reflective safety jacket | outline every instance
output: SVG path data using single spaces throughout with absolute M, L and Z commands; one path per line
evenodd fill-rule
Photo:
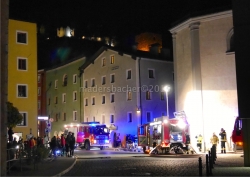
M 213 135 L 210 140 L 210 141 L 213 145 L 217 145 L 219 142 L 219 138 L 215 135 Z
M 221 134 L 219 134 L 221 138 L 222 143 L 223 141 L 226 142 L 227 141 L 226 134 L 225 130 L 221 132 L 219 133 Z
M 203 139 L 201 135 L 200 134 L 197 138 L 197 143 L 200 144 L 202 143 L 202 139 Z

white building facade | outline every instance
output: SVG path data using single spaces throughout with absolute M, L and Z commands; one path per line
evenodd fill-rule
M 203 149 L 211 147 L 210 138 L 214 132 L 218 135 L 222 127 L 227 131 L 227 137 L 229 148 L 231 143 L 230 138 L 236 116 L 238 115 L 236 79 L 235 62 L 235 58 L 233 46 L 233 26 L 232 11 L 226 11 L 217 13 L 190 18 L 170 29 L 173 39 L 174 68 L 175 76 L 175 86 L 176 110 L 185 110 L 190 125 L 191 143 L 196 144 L 195 136 L 202 133 L 204 141 Z
M 166 114 L 166 98 L 163 89 L 164 85 L 168 85 L 172 88 L 169 93 L 169 111 L 171 116 L 174 110 L 173 73 L 173 63 L 167 61 L 154 58 L 148 58 L 121 52 L 113 49 L 101 48 L 91 60 L 91 63 L 85 64 L 82 66 L 83 72 L 83 88 L 84 122 L 99 122 L 113 128 L 113 132 L 110 137 L 112 141 L 112 134 L 115 132 L 120 134 L 120 138 L 123 140 L 126 134 L 137 135 L 137 126 L 154 120 L 152 119 Z

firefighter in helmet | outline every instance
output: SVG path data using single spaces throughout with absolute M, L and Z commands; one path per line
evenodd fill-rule
M 202 146 L 202 140 L 203 138 L 201 134 L 200 134 L 194 138 L 198 139 L 197 140 L 197 146 L 200 152 L 201 152 Z
M 221 153 L 226 153 L 225 142 L 226 144 L 227 139 L 226 135 L 226 131 L 222 128 L 221 127 L 221 132 L 219 134 L 221 138 Z

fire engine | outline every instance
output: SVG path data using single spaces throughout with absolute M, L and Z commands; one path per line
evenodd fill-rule
M 81 149 L 91 150 L 89 149 L 92 147 L 98 147 L 101 151 L 104 147 L 108 147 L 110 144 L 110 139 L 109 137 L 110 131 L 106 126 L 105 124 L 101 124 L 98 122 L 82 122 L 81 124 L 77 124 L 77 126 L 72 126 L 71 124 L 68 130 L 70 131 L 72 128 L 73 127 L 75 127 L 76 128 L 72 131 L 77 135 L 76 140 L 76 142 Z
M 148 153 L 150 154 L 155 153 L 159 154 L 160 153 L 175 153 L 175 154 L 179 153 L 183 153 L 187 154 L 191 153 L 195 153 L 195 151 L 190 144 L 189 130 L 189 126 L 185 116 L 184 112 L 176 112 L 174 113 L 175 117 L 170 119 L 166 116 L 158 117 L 159 118 L 154 118 L 154 121 L 146 124 L 140 125 L 138 128 L 138 146 L 142 146 L 144 153 Z
M 233 128 L 231 139 L 232 137 L 232 142 L 234 143 L 235 147 L 234 147 L 236 151 L 239 148 L 243 148 L 243 143 L 242 128 L 242 119 L 241 119 L 238 117 L 237 117 L 234 124 L 234 130 Z

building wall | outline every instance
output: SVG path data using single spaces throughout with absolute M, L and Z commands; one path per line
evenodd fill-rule
M 9 42 L 8 49 L 9 53 L 8 58 L 8 101 L 13 103 L 15 107 L 17 107 L 20 112 L 27 112 L 27 122 L 26 126 L 18 126 L 14 128 L 14 132 L 21 132 L 23 137 L 30 133 L 30 129 L 32 129 L 32 134 L 37 137 L 37 39 L 36 32 L 37 32 L 35 23 L 25 22 L 13 20 L 9 19 Z M 18 44 L 16 41 L 16 35 L 17 31 L 22 31 L 27 32 L 27 44 Z M 17 84 L 23 84 L 27 85 L 27 97 L 23 98 L 17 96 Z M 17 58 L 19 57 L 27 59 L 27 70 L 23 71 L 24 70 L 18 70 L 18 65 Z
M 139 57 L 132 58 L 129 54 L 121 54 L 113 50 L 108 50 L 102 52 L 95 60 L 94 62 L 84 69 L 84 82 L 88 81 L 88 88 L 85 89 L 83 97 L 84 97 L 84 121 L 86 122 L 97 121 L 101 123 L 105 123 L 109 128 L 112 124 L 119 128 L 111 132 L 111 142 L 113 137 L 113 133 L 115 132 L 120 134 L 120 138 L 123 140 L 126 134 L 137 135 L 137 127 L 142 123 L 146 123 L 146 111 L 151 112 L 152 117 L 151 121 L 153 121 L 154 116 L 161 116 L 162 112 L 166 112 L 166 101 L 161 101 L 159 91 L 162 85 L 168 84 L 173 85 L 172 72 L 173 74 L 173 64 L 152 59 L 139 59 Z M 145 100 L 145 95 L 140 94 L 140 85 L 153 91 L 151 100 Z M 155 69 L 156 78 L 151 80 L 148 77 L 148 68 Z M 126 74 L 127 70 L 132 70 L 132 75 L 131 79 L 127 79 Z M 110 84 L 110 75 L 115 73 L 115 82 Z M 106 76 L 106 84 L 102 86 L 101 82 L 102 76 Z M 110 97 L 111 93 L 115 95 L 115 101 L 111 104 Z M 110 64 L 110 56 L 114 56 L 115 60 L 115 64 Z M 128 101 L 128 90 L 131 90 L 132 94 L 132 99 Z M 95 87 L 91 87 L 91 81 L 94 77 L 96 85 Z M 106 95 L 106 103 L 102 105 L 102 96 Z M 132 113 L 132 122 L 129 122 L 128 113 Z M 105 57 L 106 61 L 106 66 L 102 66 L 102 62 Z M 95 97 L 95 105 L 92 105 L 92 98 Z M 111 122 L 111 115 L 114 115 L 114 123 Z M 101 121 L 103 116 L 105 116 L 105 122 Z M 87 98 L 88 100 L 88 106 L 85 105 Z M 173 96 L 169 100 L 174 101 Z M 138 108 L 141 112 L 136 112 Z
M 234 53 L 227 52 L 227 38 L 230 31 L 233 28 L 232 15 L 231 11 L 228 11 L 189 19 L 170 30 L 172 34 L 174 34 L 173 40 L 175 44 L 175 59 L 176 90 L 177 97 L 176 104 L 179 110 L 184 110 L 187 114 L 190 125 L 191 141 L 195 143 L 196 141 L 194 137 L 200 133 L 203 135 L 206 146 L 208 149 L 210 146 L 210 138 L 213 132 L 219 134 L 221 128 L 224 128 L 228 134 L 228 142 L 230 142 L 230 137 L 234 124 L 234 120 L 237 115 L 238 110 L 237 105 L 236 75 L 235 70 L 235 60 Z M 194 85 L 199 83 L 196 76 L 197 66 L 200 69 L 200 89 L 196 89 Z M 196 57 L 200 63 L 194 62 L 194 57 Z M 196 44 L 196 46 L 191 44 Z
M 80 58 L 72 62 L 56 68 L 46 71 L 46 90 L 47 90 L 46 94 L 47 100 L 46 98 L 47 106 L 47 115 L 54 120 L 51 124 L 51 128 L 50 137 L 59 134 L 65 130 L 64 125 L 74 123 L 76 124 L 82 122 L 83 120 L 80 114 L 82 110 L 80 109 L 81 103 L 81 98 L 80 93 L 81 81 L 79 76 L 78 78 L 79 72 L 78 68 L 85 62 L 85 58 Z M 63 80 L 65 73 L 67 76 L 67 86 L 63 86 Z M 73 84 L 73 75 L 77 74 L 77 82 Z M 77 92 L 77 99 L 73 101 L 73 92 Z M 77 120 L 73 120 L 73 111 L 77 111 L 76 116 Z M 66 94 L 65 98 L 67 99 L 63 102 L 62 94 Z M 55 82 L 57 79 L 57 88 L 55 88 Z M 64 120 L 64 113 L 66 113 L 66 120 Z M 57 105 L 55 102 L 55 97 L 57 97 Z M 50 99 L 50 104 L 49 102 Z

